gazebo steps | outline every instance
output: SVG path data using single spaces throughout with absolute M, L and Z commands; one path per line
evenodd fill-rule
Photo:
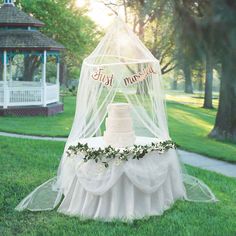
M 2 107 L 0 107 L 0 116 L 41 116 L 50 116 L 55 115 L 64 111 L 64 108 L 63 103 L 52 103 L 54 104 L 49 104 L 45 107 L 39 106 L 34 106 L 16 107 L 9 107 L 5 109 Z

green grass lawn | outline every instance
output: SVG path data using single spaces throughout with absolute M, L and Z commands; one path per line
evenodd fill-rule
M 130 224 L 118 222 L 105 223 L 91 220 L 81 221 L 78 218 L 65 216 L 54 211 L 46 212 L 18 212 L 14 211 L 14 207 L 28 194 L 41 183 L 54 176 L 56 172 L 60 159 L 64 144 L 63 142 L 57 142 L 37 141 L 22 139 L 0 137 L 0 171 L 1 175 L 0 182 L 1 189 L 0 194 L 0 235 L 6 236 L 11 235 L 80 235 L 114 236 L 127 235 L 143 236 L 173 235 L 179 236 L 192 235 L 211 235 L 218 236 L 236 235 L 236 183 L 235 179 L 222 176 L 218 174 L 193 168 L 188 167 L 190 173 L 203 180 L 212 190 L 220 201 L 216 203 L 196 203 L 180 201 L 176 202 L 172 208 L 164 213 L 161 217 L 152 217 L 149 219 L 138 220 Z
M 171 93 L 167 96 L 168 100 L 167 105 L 168 111 L 168 115 L 171 137 L 180 145 L 182 149 L 202 154 L 211 157 L 236 163 L 236 145 L 231 143 L 217 141 L 208 138 L 207 136 L 213 126 L 216 113 L 216 110 L 209 110 L 201 108 L 203 100 L 202 98 L 197 98 L 195 94 L 192 98 L 190 95 L 176 94 Z M 75 97 L 65 97 L 64 101 L 65 107 L 65 112 L 51 117 L 0 117 L 0 131 L 4 131 L 16 133 L 47 136 L 66 136 L 69 134 L 74 115 L 75 101 Z M 189 103 L 185 102 L 189 101 Z
M 11 116 L 5 117 L 0 117 L 0 131 L 3 131 L 17 133 L 33 135 L 50 136 L 68 136 L 70 131 L 74 116 L 74 112 L 76 100 L 76 97 L 65 97 L 64 102 L 64 111 L 63 113 L 48 117 L 43 116 L 31 117 L 15 117 Z
M 184 104 L 190 104 L 194 106 L 201 107 L 203 106 L 204 100 L 203 101 L 204 96 L 204 92 L 194 92 L 194 94 L 188 94 L 178 90 L 169 90 L 167 91 L 166 92 L 166 99 L 169 101 L 173 101 L 178 102 Z M 213 105 L 216 109 L 218 107 L 218 103 L 219 93 L 217 92 L 213 92 L 213 98 L 212 103 L 213 101 Z
M 168 119 L 170 132 L 172 139 L 178 143 L 181 148 L 189 151 L 198 153 L 212 157 L 218 159 L 236 163 L 236 145 L 232 143 L 219 141 L 212 139 L 208 138 L 207 136 L 210 131 L 213 127 L 214 121 L 216 114 L 216 110 L 209 110 L 189 105 L 172 102 L 168 102 L 167 108 L 168 112 Z

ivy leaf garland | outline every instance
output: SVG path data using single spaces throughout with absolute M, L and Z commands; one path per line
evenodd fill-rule
M 99 162 L 103 164 L 107 169 L 109 166 L 109 162 L 115 159 L 117 159 L 121 161 L 128 161 L 130 158 L 139 160 L 139 159 L 143 158 L 146 154 L 152 151 L 156 151 L 160 154 L 164 153 L 170 149 L 176 149 L 177 145 L 171 140 L 168 140 L 156 143 L 152 143 L 149 145 L 133 145 L 135 146 L 120 149 L 111 147 L 112 146 L 108 146 L 102 149 L 103 148 L 94 149 L 96 148 L 89 147 L 87 143 L 84 144 L 80 143 L 74 146 L 70 146 L 66 152 L 68 157 L 75 157 L 79 154 L 81 154 L 85 157 L 83 157 L 84 162 L 86 162 L 90 160 L 94 160 L 97 164 Z

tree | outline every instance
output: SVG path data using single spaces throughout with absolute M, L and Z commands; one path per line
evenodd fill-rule
M 114 3 L 113 2 L 104 0 L 103 3 L 110 9 L 117 14 L 116 8 L 121 7 L 121 5 L 124 9 L 125 21 L 131 25 L 133 30 L 150 50 L 155 57 L 160 60 L 161 70 L 162 74 L 168 73 L 175 68 L 174 61 L 171 56 L 173 44 L 170 39 L 172 38 L 166 35 L 171 33 L 172 31 L 167 30 L 169 21 L 168 18 L 170 19 L 169 8 L 168 4 L 163 0 L 156 1 L 152 0 L 148 1 L 138 0 L 121 0 Z M 146 83 L 142 83 L 137 88 L 137 94 L 146 94 L 148 91 Z M 168 38 L 167 40 L 161 42 L 159 35 Z M 128 67 L 128 68 L 133 74 L 133 71 Z
M 98 29 L 94 22 L 86 15 L 86 9 L 81 9 L 77 8 L 75 4 L 76 0 L 59 0 L 61 1 L 53 0 L 20 0 L 22 1 L 17 0 L 16 3 L 17 6 L 22 8 L 22 10 L 32 15 L 45 23 L 45 26 L 41 29 L 43 33 L 61 43 L 65 46 L 66 50 L 62 53 L 60 71 L 61 78 L 61 82 L 65 83 L 66 79 L 68 79 L 68 71 L 73 70 L 74 67 L 79 67 L 81 64 L 84 57 L 90 53 L 97 43 L 101 35 L 101 33 Z M 25 73 L 32 74 L 32 71 L 29 70 L 35 68 L 30 66 L 34 63 L 28 59 L 25 62 L 26 69 Z
M 205 84 L 205 88 L 204 101 L 203 108 L 211 109 L 213 108 L 212 97 L 213 78 L 213 55 L 212 57 L 211 52 L 207 51 L 206 54 L 206 73 Z
M 217 54 L 214 49 L 218 47 L 215 45 L 214 32 L 214 28 L 210 27 L 212 23 L 204 25 L 205 24 L 201 24 L 200 29 L 202 32 L 203 37 L 202 44 L 204 48 L 205 64 L 205 69 L 206 73 L 205 80 L 205 88 L 204 101 L 203 108 L 212 109 L 213 107 L 212 99 L 213 77 L 213 70 L 215 66 L 216 56 L 217 58 Z M 198 15 L 197 13 L 198 18 L 202 20 L 204 22 L 212 22 L 213 18 L 213 12 L 211 9 L 211 2 L 207 0 L 204 4 L 200 3 L 197 9 L 198 11 Z
M 192 22 L 195 27 L 190 28 L 191 32 L 198 41 L 194 40 L 196 45 L 204 45 L 204 52 L 207 58 L 208 70 L 211 71 L 212 65 L 213 64 L 212 59 L 216 62 L 221 64 L 222 69 L 220 89 L 219 107 L 218 108 L 215 124 L 213 129 L 208 136 L 219 139 L 230 140 L 236 143 L 236 68 L 235 64 L 236 58 L 236 12 L 236 2 L 231 0 L 199 1 L 201 0 L 185 1 L 187 0 L 179 1 L 175 0 L 175 6 L 185 14 L 186 18 L 186 22 Z M 196 15 L 192 13 L 196 10 L 196 6 L 201 14 L 201 17 L 196 18 Z M 212 77 L 211 73 L 207 76 L 210 81 Z M 189 4 L 183 4 L 187 2 Z
M 183 67 L 182 67 L 185 79 L 185 88 L 184 92 L 187 93 L 188 93 L 192 94 L 193 92 L 192 77 L 192 69 L 189 63 L 187 62 L 186 61 L 183 65 Z
M 178 66 L 183 72 L 185 79 L 185 93 L 193 93 L 192 71 L 194 68 L 194 66 L 202 60 L 202 52 L 201 50 L 202 46 L 199 42 L 195 34 L 197 30 L 197 25 L 194 19 L 190 17 L 190 12 L 191 8 L 190 7 L 191 5 L 189 1 L 179 1 L 175 0 L 173 5 L 174 9 L 174 15 L 173 19 L 174 19 L 173 23 L 175 26 L 175 34 L 176 54 L 176 58 L 178 61 Z
M 39 57 L 35 56 L 24 56 L 24 67 L 23 76 L 24 80 L 31 81 L 33 80 L 34 74 L 36 70 L 40 65 L 41 64 L 40 59 Z
M 236 57 L 235 53 L 230 46 L 226 52 L 225 51 L 226 55 L 222 56 L 222 71 L 220 87 L 220 92 L 219 105 L 215 123 L 214 127 L 209 136 L 214 138 L 226 140 L 230 140 L 236 143 L 236 67 L 235 65 Z M 230 44 L 234 43 L 226 36 L 229 40 Z M 233 33 L 232 31 L 229 33 Z
M 220 91 L 219 105 L 215 123 L 214 127 L 210 134 L 210 137 L 221 139 L 227 139 L 232 141 L 236 143 L 236 65 L 235 67 L 236 58 L 236 2 L 227 0 L 219 0 L 212 4 L 213 15 L 215 20 L 211 24 L 211 26 L 214 30 L 216 35 L 218 36 L 217 41 L 217 50 L 219 50 L 219 55 L 217 59 L 221 62 L 222 70 L 221 78 Z M 219 6 L 216 4 L 220 4 Z
M 197 85 L 197 89 L 198 91 L 202 91 L 204 90 L 204 86 L 205 66 L 202 60 L 198 60 L 200 61 L 196 61 L 196 62 L 193 66 L 193 82 Z
M 103 0 L 104 5 L 106 6 L 114 12 L 117 13 L 116 8 L 121 7 L 121 5 L 124 9 L 125 21 L 131 25 L 133 30 L 139 37 L 149 49 L 156 58 L 160 61 L 162 75 L 171 71 L 176 67 L 175 62 L 173 58 L 173 49 L 174 45 L 173 40 L 173 30 L 171 27 L 171 13 L 172 9 L 170 3 L 163 0 L 155 1 L 157 0 L 151 0 L 147 1 L 141 0 L 119 0 L 114 3 L 108 0 Z M 167 40 L 160 40 L 164 38 Z
M 178 82 L 182 80 L 183 78 L 182 71 L 178 70 L 178 68 L 176 68 L 175 70 L 174 68 L 173 75 L 173 79 L 171 85 L 171 89 L 174 90 L 178 90 Z

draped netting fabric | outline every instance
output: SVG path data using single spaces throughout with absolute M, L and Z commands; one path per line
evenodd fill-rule
M 69 146 L 79 143 L 86 143 L 93 148 L 106 147 L 102 137 L 105 127 L 104 122 L 107 115 L 107 105 L 113 102 L 128 102 L 132 108 L 133 127 L 136 135 L 136 144 L 142 145 L 170 139 L 168 128 L 163 88 L 161 82 L 161 71 L 159 62 L 122 20 L 116 18 L 101 41 L 93 52 L 83 61 L 77 96 L 76 111 L 72 128 L 65 147 L 58 170 L 57 176 L 47 181 L 37 188 L 16 207 L 17 211 L 27 209 L 34 211 L 53 209 L 59 205 L 57 211 L 66 214 L 94 218 L 102 218 L 108 220 L 114 218 L 123 218 L 130 219 L 153 215 L 159 215 L 178 199 L 203 202 L 211 202 L 218 201 L 207 185 L 195 177 L 188 175 L 180 161 L 176 150 L 172 149 L 162 154 L 155 152 L 148 153 L 142 160 L 130 160 L 119 163 L 115 161 L 105 169 L 99 164 L 91 160 L 85 163 L 82 153 L 73 158 L 69 158 L 66 153 Z

